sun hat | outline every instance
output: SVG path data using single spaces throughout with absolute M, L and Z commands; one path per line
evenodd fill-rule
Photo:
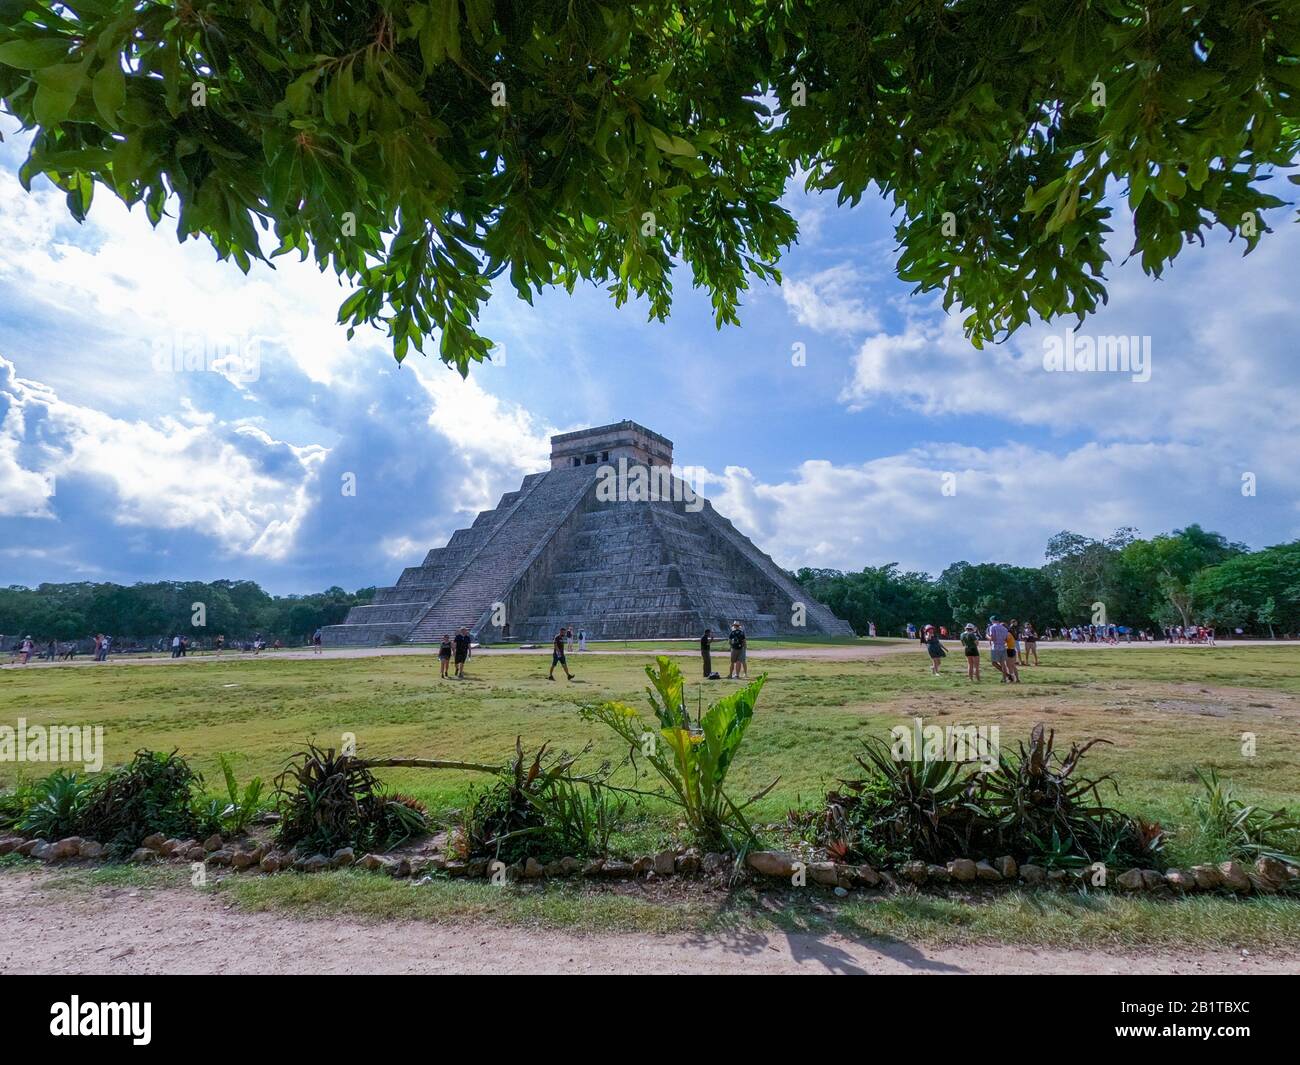
M 994 614 L 989 616 L 989 622 L 992 623 L 998 622 L 1000 620 L 998 615 Z
M 964 626 L 964 631 L 975 631 L 975 625 L 972 623 L 966 623 L 965 628 Z

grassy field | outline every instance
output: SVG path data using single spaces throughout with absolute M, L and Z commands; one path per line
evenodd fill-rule
M 1003 745 L 1013 744 L 1040 721 L 1057 730 L 1058 742 L 1105 737 L 1084 762 L 1091 774 L 1113 773 L 1121 788 L 1112 803 L 1167 826 L 1169 862 L 1181 865 L 1219 857 L 1198 833 L 1190 802 L 1199 789 L 1195 768 L 1216 768 L 1244 799 L 1300 808 L 1300 647 L 1055 649 L 1047 646 L 1020 686 L 966 682 L 955 654 L 938 680 L 928 675 L 928 659 L 914 650 L 855 659 L 781 657 L 751 657 L 751 673 L 769 678 L 731 779 L 739 795 L 780 780 L 760 805 L 758 822 L 778 824 L 791 807 L 814 807 L 827 785 L 854 772 L 860 741 L 918 716 L 940 724 L 997 724 Z M 482 652 L 471 661 L 466 682 L 438 680 L 436 658 L 412 654 L 351 658 L 227 657 L 219 661 L 0 670 L 0 724 L 103 724 L 107 765 L 126 760 L 136 748 L 179 749 L 217 786 L 217 753 L 234 752 L 240 776 L 272 777 L 307 742 L 336 747 L 352 732 L 363 754 L 501 762 L 521 735 L 526 748 L 546 742 L 573 752 L 592 742 L 586 765 L 623 756 L 614 738 L 578 717 L 581 703 L 615 697 L 643 708 L 647 653 L 571 656 L 578 680 L 547 682 L 549 656 Z M 985 941 L 1051 945 L 1272 946 L 1300 943 L 1300 901 L 1197 898 L 1173 902 L 1012 892 L 987 897 L 933 894 L 817 900 L 794 893 L 669 887 L 518 884 L 503 890 L 479 883 L 440 880 L 418 892 L 386 878 L 345 871 L 309 877 L 227 878 L 218 888 L 247 909 L 283 909 L 312 918 L 345 912 L 368 919 L 476 920 L 589 930 L 824 929 L 932 943 Z M 388 769 L 384 779 L 441 812 L 465 804 L 468 788 L 486 778 L 462 773 Z M 682 836 L 671 807 L 651 800 L 616 844 L 638 854 Z M 110 867 L 55 874 L 70 887 L 127 881 L 163 887 L 178 871 Z M 683 657 L 692 708 L 734 685 L 694 679 L 695 659 Z M 0 785 L 11 785 L 26 767 L 0 762 Z M 1255 736 L 1255 755 L 1243 754 L 1243 733 Z M 823 648 L 850 653 L 842 641 Z
M 747 794 L 779 779 L 759 808 L 759 821 L 780 821 L 789 808 L 814 804 L 829 783 L 853 773 L 860 740 L 918 716 L 940 724 L 997 724 L 1003 745 L 1015 744 L 1039 720 L 1057 731 L 1058 741 L 1105 737 L 1084 762 L 1093 773 L 1113 773 L 1121 788 L 1114 805 L 1167 825 L 1173 864 L 1203 859 L 1190 811 L 1197 767 L 1216 768 L 1243 797 L 1263 804 L 1300 806 L 1300 647 L 1044 649 L 1041 666 L 1026 668 L 1022 685 L 968 684 L 950 656 L 944 676 L 931 678 L 921 653 L 884 654 L 861 660 L 752 658 L 751 673 L 770 677 L 732 776 L 736 792 Z M 435 658 L 413 655 L 333 659 L 237 658 L 189 663 L 0 671 L 0 724 L 24 716 L 30 724 L 103 724 L 107 764 L 125 761 L 136 748 L 179 749 L 216 785 L 216 754 L 234 752 L 240 775 L 271 777 L 307 742 L 338 747 L 345 733 L 355 734 L 362 755 L 423 756 L 500 763 L 521 735 L 525 747 L 593 748 L 585 765 L 624 754 L 612 736 L 578 718 L 581 703 L 615 697 L 644 707 L 645 654 L 571 656 L 578 680 L 547 682 L 548 656 L 484 653 L 472 658 L 466 682 L 439 681 Z M 473 774 L 391 769 L 383 774 L 393 786 L 422 798 L 434 811 L 463 804 Z M 674 827 L 670 809 L 650 803 L 633 833 L 637 845 L 649 846 Z M 700 683 L 690 678 L 691 707 L 732 686 L 726 682 Z M 0 762 L 0 784 L 11 785 L 25 766 Z M 1242 754 L 1244 733 L 1256 736 L 1254 757 Z M 696 662 L 683 658 L 688 677 Z

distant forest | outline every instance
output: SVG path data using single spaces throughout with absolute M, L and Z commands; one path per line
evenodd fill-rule
M 982 627 L 991 613 L 1033 622 L 1039 629 L 1093 622 L 1100 604 L 1109 623 L 1158 630 L 1167 624 L 1210 624 L 1226 635 L 1239 628 L 1252 635 L 1280 635 L 1300 632 L 1300 541 L 1251 551 L 1195 524 L 1168 534 L 1142 540 L 1128 527 L 1101 541 L 1063 531 L 1049 540 L 1044 567 L 955 562 L 938 575 L 899 571 L 895 563 L 854 571 L 802 568 L 792 576 L 862 635 L 873 621 L 880 635 L 899 635 L 907 623 L 945 625 L 951 630 L 971 620 Z M 0 630 L 7 648 L 14 638 L 31 634 L 37 641 L 85 639 L 98 632 L 115 636 L 115 642 L 149 643 L 180 633 L 204 645 L 219 633 L 236 642 L 260 633 L 268 642 L 303 643 L 317 627 L 342 622 L 351 606 L 373 600 L 373 586 L 350 593 L 338 587 L 307 595 L 271 596 L 254 582 L 223 580 L 210 582 L 74 583 L 0 589 Z M 195 604 L 203 604 L 203 625 L 194 624 Z
M 229 641 L 246 640 L 260 632 L 268 642 L 302 643 L 319 626 L 341 622 L 351 606 L 372 600 L 375 590 L 372 586 L 350 593 L 338 587 L 307 595 L 271 596 L 253 581 L 220 580 L 211 582 L 151 582 L 125 586 L 109 583 L 42 584 L 33 589 L 15 586 L 0 590 L 0 628 L 7 649 L 14 638 L 31 634 L 38 642 L 84 640 L 99 632 L 112 636 L 119 647 L 130 642 L 149 643 L 178 634 L 186 635 L 204 645 L 220 633 Z M 196 604 L 202 604 L 202 625 L 195 625 Z
M 861 634 L 874 622 L 880 635 L 899 635 L 908 623 L 958 627 L 972 621 L 982 629 L 991 613 L 1033 622 L 1038 629 L 1096 623 L 1099 603 L 1107 623 L 1157 631 L 1168 625 L 1207 625 L 1226 635 L 1240 628 L 1245 634 L 1269 636 L 1300 632 L 1300 540 L 1253 552 L 1195 524 L 1169 534 L 1141 540 L 1133 528 L 1123 528 L 1101 541 L 1064 531 L 1048 540 L 1045 565 L 1037 568 L 1000 564 L 952 563 L 937 578 L 922 572 L 899 572 L 895 563 L 856 571 L 803 568 L 793 574 L 796 580 Z

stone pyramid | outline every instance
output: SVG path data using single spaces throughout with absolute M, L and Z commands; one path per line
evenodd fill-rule
M 456 531 L 445 546 L 430 550 L 420 565 L 405 569 L 394 586 L 378 590 L 372 604 L 352 608 L 343 624 L 325 628 L 323 641 L 334 646 L 433 642 L 465 625 L 482 643 L 503 640 L 545 641 L 562 626 L 585 630 L 593 640 L 696 637 L 707 627 L 720 635 L 739 619 L 751 636 L 823 634 L 852 635 L 851 627 L 809 596 L 786 573 L 672 471 L 672 442 L 632 421 L 552 437 L 551 470 L 526 476 L 519 490 L 505 494 L 494 509 L 479 514 L 470 528 Z

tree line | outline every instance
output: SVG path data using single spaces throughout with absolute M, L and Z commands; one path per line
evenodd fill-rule
M 372 586 L 350 593 L 337 586 L 307 595 L 272 596 L 253 581 L 221 580 L 213 581 L 162 581 L 124 586 L 111 583 L 44 583 L 35 588 L 12 586 L 0 590 L 0 630 L 7 646 L 13 637 L 33 636 L 37 641 L 87 639 L 97 632 L 114 636 L 116 643 L 149 642 L 179 634 L 203 643 L 221 633 L 229 642 L 247 639 L 260 632 L 267 641 L 301 642 L 321 626 L 342 622 L 351 606 L 371 601 L 375 590 Z
M 1211 625 L 1219 631 L 1271 636 L 1300 632 L 1300 540 L 1255 551 L 1195 524 L 1144 540 L 1129 526 L 1100 541 L 1064 530 L 1048 540 L 1043 567 L 956 561 L 935 577 L 923 572 L 900 572 L 894 563 L 851 572 L 829 569 L 801 568 L 794 579 L 862 634 L 873 621 L 881 635 L 898 635 L 908 623 L 945 625 L 951 630 L 970 621 L 982 626 L 992 613 L 1032 621 L 1039 628 L 1104 623 L 1159 630 L 1171 625 Z

